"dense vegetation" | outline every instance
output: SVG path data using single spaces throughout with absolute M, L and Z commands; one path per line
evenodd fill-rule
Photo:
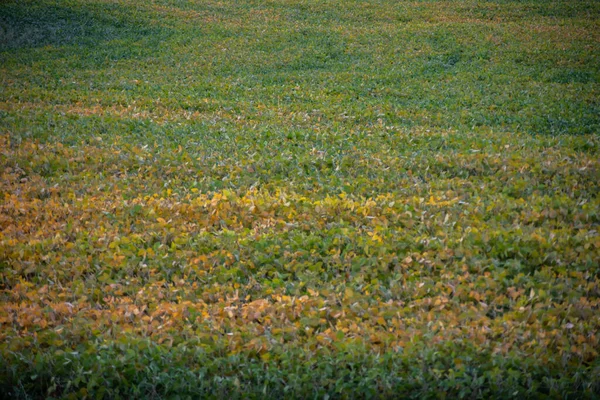
M 600 133 L 600 3 L 596 1 L 492 0 L 488 1 L 302 0 L 3 0 L 0 11 L 0 398 L 214 398 L 529 397 L 591 398 L 600 395 Z

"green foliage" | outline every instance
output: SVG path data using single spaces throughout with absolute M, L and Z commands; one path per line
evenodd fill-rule
M 561 2 L 523 1 L 288 1 L 65 0 L 11 1 L 0 2 L 0 394 L 12 398 L 390 398 L 599 397 L 600 217 L 599 3 L 592 1 Z

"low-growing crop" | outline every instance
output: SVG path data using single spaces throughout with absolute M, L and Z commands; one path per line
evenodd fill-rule
M 189 0 L 7 0 L 0 4 L 0 398 L 594 398 L 600 396 L 600 102 L 600 4 L 595 1 L 495 1 Z

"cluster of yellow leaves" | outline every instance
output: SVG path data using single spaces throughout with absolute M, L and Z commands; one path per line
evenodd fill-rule
M 558 271 L 543 264 L 535 274 L 542 284 L 532 286 L 524 274 L 510 277 L 506 273 L 460 264 L 467 258 L 477 259 L 478 249 L 461 247 L 461 242 L 476 239 L 479 246 L 507 241 L 504 232 L 494 232 L 494 221 L 481 218 L 484 213 L 504 213 L 509 206 L 532 224 L 565 219 L 560 209 L 529 210 L 524 200 L 509 205 L 476 197 L 464 198 L 454 190 L 439 191 L 428 198 L 387 193 L 370 198 L 351 197 L 345 194 L 318 197 L 282 190 L 271 192 L 252 189 L 242 193 L 224 190 L 208 194 L 195 190 L 134 195 L 116 184 L 110 191 L 85 189 L 85 184 L 50 184 L 38 174 L 28 174 L 15 162 L 0 174 L 0 251 L 3 282 L 0 313 L 0 336 L 12 351 L 32 343 L 16 338 L 37 338 L 50 331 L 60 335 L 49 344 L 61 346 L 75 335 L 115 336 L 125 333 L 147 337 L 166 345 L 193 339 L 208 347 L 217 342 L 227 342 L 230 352 L 255 352 L 268 360 L 270 351 L 288 346 L 340 349 L 359 342 L 376 352 L 401 351 L 417 341 L 468 343 L 506 355 L 516 350 L 543 358 L 553 354 L 587 362 L 599 356 L 599 278 L 583 271 Z M 585 218 L 589 209 L 582 208 L 575 217 L 581 226 L 581 248 L 561 249 L 562 262 L 575 264 L 599 258 L 600 240 Z M 555 249 L 568 242 L 558 227 L 549 235 L 541 229 L 529 229 L 527 238 L 539 248 Z M 3 136 L 4 157 L 13 160 L 37 158 L 38 144 L 25 142 L 15 147 Z M 310 235 L 321 231 L 334 233 L 328 248 L 318 251 L 319 242 L 293 247 L 289 235 Z M 83 146 L 77 151 L 57 144 L 52 150 L 67 160 L 109 150 Z M 405 239 L 418 244 L 402 255 L 385 249 L 393 247 L 398 234 L 409 235 Z M 294 290 L 287 289 L 277 274 L 306 274 L 314 273 L 312 281 L 290 280 Z M 370 263 L 368 268 L 353 269 L 358 258 Z M 379 268 L 396 278 L 392 282 L 375 272 Z M 562 282 L 561 291 L 551 296 L 556 282 Z M 322 277 L 328 273 L 337 278 L 327 281 Z

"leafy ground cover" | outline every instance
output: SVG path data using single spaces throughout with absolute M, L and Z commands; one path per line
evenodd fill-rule
M 600 396 L 600 234 L 600 135 L 600 3 L 593 1 L 448 1 L 246 0 L 231 2 L 201 0 L 10 0 L 0 5 L 0 396 L 15 398 L 266 398 L 470 397 L 589 398 Z

